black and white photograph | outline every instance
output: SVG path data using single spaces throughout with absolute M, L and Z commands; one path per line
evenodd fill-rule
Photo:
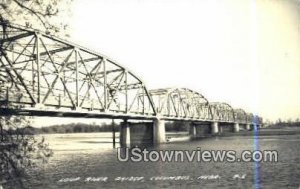
M 125 189 L 170 189 L 211 189 L 215 188 L 228 189 L 300 189 L 300 0 L 0 0 L 0 189 Z

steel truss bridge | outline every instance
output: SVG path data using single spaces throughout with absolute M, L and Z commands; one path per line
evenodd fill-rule
M 169 120 L 212 121 L 246 124 L 262 124 L 262 118 L 246 112 L 242 109 L 235 109 L 226 103 L 209 102 L 204 96 L 197 92 L 186 88 L 170 88 L 149 90 L 141 79 L 125 67 L 104 55 L 48 34 L 35 30 L 19 26 L 2 23 L 0 31 L 0 107 L 1 115 L 55 116 L 68 117 L 138 119 L 156 119 L 159 115 L 162 119 Z

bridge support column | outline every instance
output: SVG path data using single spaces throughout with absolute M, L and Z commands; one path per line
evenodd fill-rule
M 125 121 L 121 124 L 120 133 L 120 143 L 121 147 L 130 147 L 130 128 L 129 124 L 127 120 L 123 120 Z
M 165 121 L 159 118 L 158 117 L 155 121 L 154 119 L 153 130 L 153 143 L 156 144 L 164 143 L 166 142 L 165 129 Z
M 219 132 L 220 134 L 223 133 L 223 127 L 219 125 Z
M 212 122 L 211 125 L 211 134 L 216 134 L 220 131 L 219 130 L 218 122 Z
M 233 131 L 235 132 L 239 132 L 239 123 L 234 123 L 234 126 Z
M 246 124 L 246 128 L 244 129 L 249 130 L 251 129 L 250 124 Z
M 189 134 L 191 137 L 195 137 L 197 135 L 196 130 L 196 126 L 192 123 L 191 122 L 189 130 Z

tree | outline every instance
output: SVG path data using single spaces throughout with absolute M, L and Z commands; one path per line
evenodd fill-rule
M 0 0 L 0 22 L 19 24 L 27 27 L 39 29 L 48 32 L 46 33 L 51 33 L 59 35 L 63 35 L 68 36 L 68 18 L 70 18 L 70 12 L 71 4 L 73 0 Z
M 32 135 L 27 133 L 25 129 L 30 128 L 29 121 L 25 117 L 17 116 L 0 116 L 0 141 L 1 139 L 0 148 L 0 183 L 4 183 L 6 185 L 12 185 L 16 187 L 16 183 L 17 185 L 22 186 L 22 178 L 25 174 L 25 168 L 35 166 L 42 162 L 46 162 L 53 153 L 43 138 L 38 140 Z
M 0 115 L 0 183 L 11 184 L 15 187 L 17 181 L 22 188 L 22 179 L 19 178 L 24 175 L 26 167 L 31 166 L 35 166 L 41 162 L 45 162 L 52 155 L 52 151 L 51 151 L 43 138 L 39 140 L 33 135 L 24 132 L 29 125 L 28 118 L 17 116 L 4 116 L 1 112 Z M 59 35 L 67 35 L 68 31 L 68 23 L 66 19 L 70 17 L 70 3 L 74 0 L 0 0 L 0 22 L 2 29 L 0 40 L 0 49 L 2 49 L 4 39 L 6 35 L 6 26 L 10 24 L 17 24 L 25 26 L 25 27 L 38 29 L 44 31 L 49 34 L 49 33 Z M 0 88 L 5 87 L 5 80 L 0 83 Z M 2 55 L 0 52 L 0 59 Z M 61 19 L 62 16 L 65 19 Z
M 281 124 L 282 122 L 281 118 L 279 118 L 276 122 L 276 124 Z

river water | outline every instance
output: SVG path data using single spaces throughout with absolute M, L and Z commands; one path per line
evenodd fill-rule
M 45 135 L 46 139 L 49 143 L 54 152 L 54 156 L 50 158 L 49 162 L 34 170 L 29 170 L 30 177 L 24 184 L 29 188 L 64 188 L 68 189 L 99 188 L 212 188 L 299 188 L 300 184 L 300 135 L 274 135 L 254 137 L 255 136 L 236 136 L 208 138 L 194 141 L 183 141 L 164 144 L 154 148 L 161 150 L 196 150 L 198 146 L 202 150 L 235 150 L 238 152 L 257 149 L 264 150 L 277 150 L 279 154 L 279 162 L 262 162 L 258 163 L 252 162 L 199 162 L 195 161 L 191 162 L 186 161 L 182 162 L 120 162 L 117 158 L 117 149 L 112 149 L 112 144 L 111 133 L 84 133 L 82 134 L 59 134 Z

